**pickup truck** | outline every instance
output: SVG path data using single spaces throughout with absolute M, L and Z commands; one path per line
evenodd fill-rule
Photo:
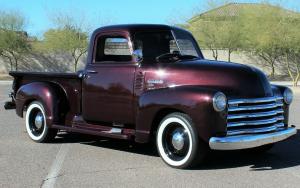
M 30 138 L 36 142 L 49 142 L 56 137 L 58 130 L 62 130 L 118 139 L 129 140 L 139 143 L 155 142 L 159 154 L 165 163 L 174 168 L 189 168 L 202 162 L 209 150 L 237 150 L 254 148 L 255 151 L 265 151 L 271 148 L 274 143 L 284 140 L 296 134 L 296 127 L 288 124 L 289 114 L 289 107 L 293 98 L 293 92 L 288 88 L 283 86 L 271 85 L 264 73 L 255 68 L 241 64 L 217 61 L 206 60 L 192 35 L 187 31 L 173 26 L 144 24 L 135 24 L 131 25 L 116 25 L 103 27 L 96 30 L 92 33 L 85 69 L 74 73 L 47 73 L 25 72 L 9 72 L 14 78 L 11 95 L 12 100 L 5 103 L 5 109 L 16 109 L 16 114 L 21 117 L 25 117 L 26 129 Z

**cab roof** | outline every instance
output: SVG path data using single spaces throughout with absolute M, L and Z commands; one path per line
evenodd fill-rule
M 93 32 L 93 35 L 95 35 L 101 32 L 119 31 L 123 31 L 131 33 L 134 32 L 142 31 L 165 30 L 171 30 L 173 29 L 187 31 L 183 29 L 178 27 L 161 24 L 123 24 L 121 25 L 112 25 L 101 27 L 97 29 Z
M 173 28 L 172 26 L 160 24 L 124 24 L 120 25 L 112 25 L 101 27 L 98 29 L 96 30 L 103 30 L 101 31 L 108 30 L 122 30 L 126 31 L 137 30 L 146 30 L 151 29 L 155 30 L 159 29 L 164 30 L 169 30 Z

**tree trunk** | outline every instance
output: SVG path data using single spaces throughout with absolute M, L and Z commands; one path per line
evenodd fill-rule
M 72 71 L 76 72 L 77 70 L 77 65 L 76 58 L 74 58 L 74 70 Z
M 258 53 L 259 57 L 263 59 L 267 65 L 271 67 L 271 71 L 270 76 L 272 78 L 274 78 L 275 74 L 275 64 L 276 58 L 270 57 L 272 56 L 267 53 L 259 53 L 259 55 Z
M 18 71 L 18 61 L 19 60 L 15 59 L 15 70 Z
M 275 69 L 274 62 L 272 62 L 271 65 L 271 75 L 270 73 L 271 78 L 274 78 L 275 76 Z
M 213 53 L 213 58 L 216 60 L 218 60 L 218 50 L 216 49 L 211 49 Z
M 79 58 L 74 57 L 74 72 L 77 72 L 77 67 L 79 59 Z
M 18 71 L 18 61 L 17 54 L 13 53 L 15 52 L 10 52 L 12 57 L 14 60 L 15 66 L 15 70 Z
M 295 86 L 295 83 L 297 85 L 296 77 L 295 79 L 294 76 L 291 70 L 290 65 L 288 58 L 288 54 L 286 54 L 286 60 L 287 70 L 289 75 L 293 82 L 293 86 Z
M 77 70 L 77 61 L 78 61 L 76 57 L 76 49 L 74 49 L 71 54 L 74 60 L 74 72 L 78 71 Z
M 13 71 L 13 63 L 11 59 L 12 58 L 9 58 L 10 66 L 10 70 Z
M 300 78 L 300 69 L 298 65 L 296 66 L 297 74 L 297 75 L 294 81 L 293 85 L 296 87 L 298 84 L 298 82 Z
M 231 54 L 232 52 L 229 48 L 228 53 L 228 62 L 231 62 Z
M 78 63 L 79 61 L 81 56 L 85 53 L 86 53 L 86 51 L 83 51 L 79 52 L 79 53 L 77 57 L 76 56 L 74 52 L 74 57 L 73 55 L 75 66 L 74 67 L 75 73 L 77 70 Z

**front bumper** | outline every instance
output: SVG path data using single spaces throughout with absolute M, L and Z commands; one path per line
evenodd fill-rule
M 210 138 L 209 143 L 210 148 L 214 150 L 235 150 L 251 148 L 258 147 L 264 145 L 278 142 L 286 139 L 296 134 L 297 132 L 296 128 L 292 127 L 290 128 L 286 128 L 275 132 L 260 134 L 256 134 L 240 135 L 236 136 L 218 137 L 214 137 Z

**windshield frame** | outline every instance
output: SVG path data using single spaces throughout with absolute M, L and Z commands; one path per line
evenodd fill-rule
M 204 57 L 201 50 L 200 49 L 197 42 L 191 33 L 186 30 L 180 28 L 172 27 L 171 30 L 170 30 L 173 37 L 175 41 L 177 47 L 179 51 L 180 55 L 185 55 L 187 54 L 182 54 L 182 50 L 178 42 L 178 38 L 179 39 L 176 35 L 176 32 L 180 32 L 183 33 L 188 36 L 188 40 L 191 40 L 193 46 L 198 56 L 197 58 L 205 59 L 204 58 Z
M 138 30 L 133 32 L 132 35 L 131 40 L 133 52 L 137 50 L 137 51 L 140 50 L 136 48 L 135 44 L 136 36 L 142 33 L 153 33 L 168 32 L 174 41 L 174 43 L 179 51 L 179 55 L 180 55 L 184 56 L 188 54 L 182 54 L 182 49 L 180 49 L 180 44 L 178 44 L 178 38 L 176 37 L 176 33 L 182 33 L 187 36 L 187 39 L 191 41 L 192 45 L 192 46 L 197 54 L 197 58 L 200 59 L 204 59 L 204 57 L 198 45 L 198 44 L 191 33 L 186 30 L 179 28 L 175 27 L 171 27 L 168 29 L 159 29 L 144 31 Z M 143 62 L 143 54 L 140 60 L 137 60 L 137 62 Z M 134 52 L 133 55 L 134 57 Z M 135 60 L 135 57 L 134 58 Z

